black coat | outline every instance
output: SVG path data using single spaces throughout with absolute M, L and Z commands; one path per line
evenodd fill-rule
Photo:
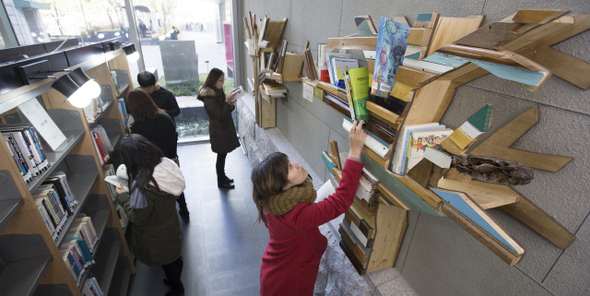
M 165 157 L 172 159 L 177 158 L 177 135 L 175 123 L 169 115 L 165 113 L 162 113 L 152 120 L 143 122 L 134 122 L 131 128 L 131 133 L 140 134 L 156 146 L 161 149 Z
M 225 97 L 222 91 L 215 91 L 210 88 L 200 88 L 197 98 L 203 102 L 209 119 L 209 131 L 211 147 L 212 151 L 216 153 L 228 153 L 240 146 L 231 113 L 236 108 L 225 102 Z

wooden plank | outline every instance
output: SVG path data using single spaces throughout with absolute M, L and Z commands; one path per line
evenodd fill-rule
M 274 97 L 270 97 L 268 102 L 265 98 L 265 100 L 260 100 L 261 118 L 260 127 L 262 128 L 266 128 L 275 127 L 276 125 L 276 100 Z
M 338 147 L 338 145 L 336 141 L 331 141 L 330 144 L 330 155 L 336 167 L 337 168 L 341 170 L 342 168 Z
M 513 144 L 523 135 L 538 122 L 538 105 L 535 105 L 499 130 L 470 152 L 470 154 L 504 159 L 517 161 L 521 164 L 535 168 L 553 172 L 557 172 L 574 158 L 543 154 L 509 148 Z
M 400 116 L 370 101 L 367 101 L 366 106 L 367 110 L 371 113 L 387 121 L 388 125 L 395 124 L 396 120 Z
M 510 31 L 519 26 L 520 25 L 516 23 L 498 22 L 494 22 L 484 26 L 473 32 L 453 42 L 454 43 L 460 45 L 471 46 L 486 49 L 494 50 L 496 45 L 502 42 L 507 39 L 514 37 L 516 34 Z
M 343 240 L 341 240 L 339 244 L 339 245 L 355 269 L 359 274 L 359 275 L 363 275 L 365 274 L 365 270 L 361 263 L 359 263 L 357 258 L 354 257 L 354 255 L 345 244 Z
M 410 210 L 410 208 L 400 199 L 395 196 L 390 190 L 386 188 L 383 184 L 379 183 L 378 186 L 378 191 L 384 199 L 386 199 L 388 202 L 397 207 L 406 210 Z
M 564 15 L 570 11 L 564 10 L 519 10 L 512 19 L 515 23 L 528 23 L 537 24 L 535 23 L 543 24 L 553 20 Z
M 412 68 L 404 66 L 399 66 L 395 78 L 396 83 L 400 82 L 409 86 L 414 87 L 428 81 L 433 78 L 439 76 L 433 73 Z
M 505 248 L 497 241 L 487 235 L 487 234 L 459 212 L 447 203 L 443 203 L 441 210 L 444 214 L 455 222 L 478 240 L 485 246 L 493 252 L 504 261 L 510 265 L 515 265 L 521 259 L 522 255 L 517 255 Z
M 379 205 L 376 218 L 375 238 L 373 241 L 373 247 L 370 256 L 367 268 L 368 273 L 390 267 L 394 266 L 398 254 L 407 228 L 407 211 L 393 206 Z
M 269 20 L 266 26 L 264 34 L 263 39 L 269 41 L 266 47 L 274 48 L 279 47 L 282 42 L 282 37 L 287 20 L 287 17 L 282 20 Z
M 500 207 L 518 202 L 521 197 L 522 196 L 510 187 L 511 186 L 484 182 L 472 181 L 470 176 L 460 173 L 455 169 L 451 169 L 445 174 L 444 178 L 440 179 L 438 183 L 438 187 L 450 190 L 463 192 L 467 194 L 482 208 L 487 210 L 488 209 Z
M 560 224 L 541 209 L 536 206 L 527 199 L 523 197 L 520 197 L 519 201 L 515 203 L 501 207 L 500 208 L 525 224 L 540 234 L 561 249 L 566 249 L 573 241 L 575 237 L 572 233 Z
M 286 53 L 282 73 L 284 81 L 301 81 L 301 72 L 303 68 L 303 55 L 300 54 Z
M 396 81 L 390 93 L 390 95 L 394 97 L 403 101 L 408 102 L 409 100 L 409 96 L 410 92 L 415 88 L 411 86 L 400 82 Z
M 483 16 L 472 16 L 474 17 L 460 18 L 440 17 L 434 34 L 432 40 L 427 56 L 433 54 L 436 50 L 444 45 L 449 44 L 458 39 L 478 29 L 483 20 Z
M 435 74 L 442 74 L 449 71 L 453 70 L 453 67 L 438 64 L 420 60 L 417 60 L 409 58 L 405 58 L 403 63 L 405 67 L 408 67 L 423 71 L 429 72 Z
M 407 44 L 414 45 L 420 45 L 424 34 L 424 31 L 427 29 L 421 28 L 411 28 L 410 31 L 409 36 L 408 34 Z
M 470 59 L 472 59 L 506 65 L 524 68 L 524 66 L 511 59 L 511 56 L 508 55 L 501 51 L 486 49 L 475 47 L 460 45 L 452 44 L 448 44 L 441 47 L 436 51 L 439 53 L 446 54 L 463 57 Z
M 341 234 L 343 239 L 347 245 L 351 247 L 352 251 L 359 260 L 364 266 L 368 261 L 371 250 L 372 249 L 364 247 L 362 243 L 350 229 L 350 226 L 345 223 L 341 223 L 339 231 L 342 230 Z
M 386 188 L 412 210 L 418 211 L 435 216 L 443 216 L 436 209 L 441 201 L 439 197 L 432 193 L 431 191 L 416 185 L 411 179 L 396 176 L 382 167 L 376 162 L 364 153 L 361 153 L 361 159 L 368 171 L 380 180 L 381 184 Z
M 545 40 L 550 43 L 549 39 L 556 42 L 551 44 L 553 44 L 570 37 L 566 32 L 573 30 L 572 32 L 577 32 L 575 23 L 586 18 L 587 14 L 580 18 L 575 18 L 575 16 L 563 16 L 553 21 L 533 29 L 522 34 L 517 34 L 511 38 L 502 41 L 499 45 L 509 50 L 516 51 L 541 40 Z
M 424 59 L 427 55 L 430 50 L 434 33 L 435 33 L 440 17 L 440 13 L 428 13 L 424 14 L 419 14 L 415 23 L 414 24 L 413 28 L 424 28 L 425 30 L 423 34 L 423 37 L 420 44 L 421 47 L 419 57 L 420 60 Z
M 377 43 L 377 37 L 334 37 L 332 38 L 328 38 L 326 48 L 339 49 L 347 49 L 364 50 L 375 51 Z

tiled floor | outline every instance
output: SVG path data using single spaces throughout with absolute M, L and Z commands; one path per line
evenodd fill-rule
M 183 247 L 184 265 L 182 280 L 185 286 L 185 295 L 215 296 L 228 295 L 259 295 L 259 273 L 262 255 L 268 240 L 268 233 L 265 225 L 253 223 L 257 217 L 257 211 L 252 199 L 252 185 L 250 180 L 251 164 L 240 148 L 229 154 L 226 161 L 226 174 L 235 180 L 236 189 L 224 190 L 217 188 L 215 168 L 216 154 L 211 151 L 209 143 L 178 146 L 178 154 L 187 185 L 185 193 L 190 213 L 190 220 L 180 222 L 183 234 Z M 130 288 L 129 295 L 135 296 L 156 295 L 164 295 L 169 289 L 163 283 L 164 274 L 162 268 L 151 268 L 136 260 L 137 272 Z

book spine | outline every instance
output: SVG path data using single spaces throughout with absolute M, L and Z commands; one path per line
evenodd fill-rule
M 33 127 L 31 127 L 31 130 L 35 139 L 36 143 L 38 143 L 38 145 L 42 155 L 43 155 L 44 160 L 47 160 L 48 162 L 47 156 L 41 143 L 39 135 L 37 130 Z M 47 165 L 50 166 L 50 164 Z
M 33 174 L 28 162 L 26 161 L 25 156 L 21 150 L 18 144 L 16 139 L 13 134 L 9 134 L 8 136 L 12 146 L 13 147 L 16 154 L 24 168 L 26 173 L 23 175 L 23 179 L 27 182 L 31 181 L 33 177 Z
M 27 146 L 23 136 L 21 132 L 19 131 L 20 132 L 16 132 L 10 133 L 13 135 L 16 142 L 23 156 L 25 161 L 26 161 L 33 176 L 36 176 L 40 174 L 33 159 L 33 157 L 32 153 L 28 147 Z
M 392 172 L 397 173 L 395 174 L 400 174 L 401 170 L 401 166 L 403 159 L 404 155 L 403 150 L 405 140 L 407 137 L 407 128 L 404 126 L 396 144 L 392 164 Z
M 15 162 L 21 173 L 21 176 L 24 176 L 26 173 L 24 166 L 16 154 L 16 151 L 14 151 L 14 147 L 13 147 L 11 142 L 7 135 L 3 135 L 4 140 L 10 152 L 12 157 Z

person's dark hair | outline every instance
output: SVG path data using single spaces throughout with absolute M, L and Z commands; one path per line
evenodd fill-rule
M 224 73 L 223 71 L 217 68 L 213 68 L 209 73 L 204 83 L 203 82 L 203 87 L 207 87 L 215 90 L 217 91 L 219 90 L 215 89 L 215 84 Z
M 143 122 L 151 120 L 155 118 L 160 114 L 166 112 L 162 109 L 158 108 L 154 101 L 148 93 L 141 89 L 134 89 L 129 93 L 126 104 L 127 104 L 128 112 L 132 115 L 134 120 L 138 122 Z
M 254 168 L 251 174 L 251 178 L 253 185 L 253 199 L 258 211 L 259 215 L 256 221 L 258 224 L 260 221 L 267 222 L 264 216 L 262 202 L 267 198 L 279 194 L 288 183 L 289 158 L 286 154 L 280 152 L 276 152 L 271 154 Z
M 153 177 L 154 168 L 160 163 L 164 153 L 157 147 L 140 134 L 130 134 L 122 139 L 120 146 L 121 156 L 125 165 L 126 165 L 128 178 L 128 185 L 131 189 L 132 180 L 136 180 L 136 186 L 141 192 L 145 193 L 145 189 L 151 180 L 154 185 L 159 191 L 159 187 L 156 181 Z
M 156 84 L 156 78 L 154 74 L 148 71 L 144 71 L 139 73 L 138 72 L 137 78 L 138 82 L 141 87 L 147 87 L 152 86 Z

